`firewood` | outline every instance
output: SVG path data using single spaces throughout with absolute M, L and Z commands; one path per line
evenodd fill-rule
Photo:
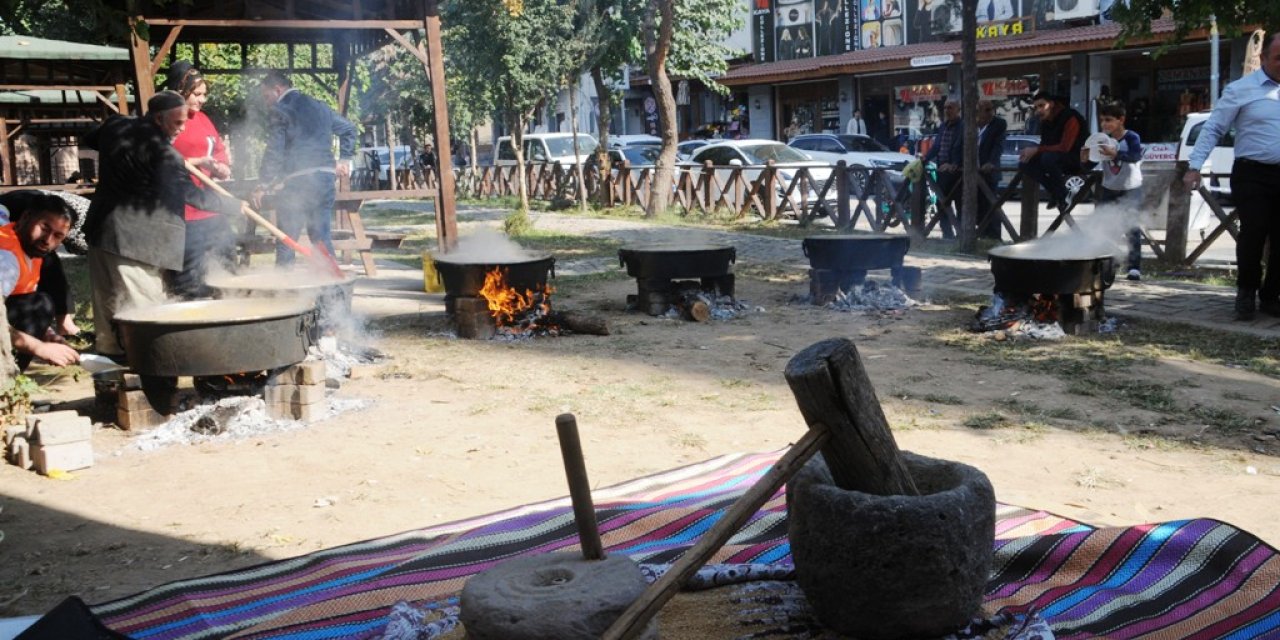
M 698 291 L 685 291 L 681 295 L 677 303 L 678 308 L 680 309 L 683 317 L 688 320 L 700 322 L 708 322 L 711 318 L 711 305 L 703 294 Z
M 561 326 L 573 333 L 604 336 L 610 335 L 610 329 L 607 318 L 574 311 L 558 311 L 553 314 L 554 324 Z
M 918 495 L 918 491 L 905 465 L 854 343 L 846 339 L 830 339 L 815 344 L 800 352 L 787 363 L 784 373 L 803 416 L 811 428 L 819 424 L 828 426 L 832 434 L 822 449 L 836 485 L 844 489 L 879 495 Z

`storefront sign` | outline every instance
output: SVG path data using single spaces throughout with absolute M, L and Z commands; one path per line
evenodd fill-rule
M 1203 66 L 1166 69 L 1157 69 L 1156 77 L 1157 89 L 1161 91 L 1177 91 L 1196 88 L 1207 88 L 1209 81 L 1210 71 L 1208 65 Z
M 768 62 L 774 60 L 774 15 L 771 5 L 771 0 L 755 0 L 752 12 L 752 31 L 755 60 L 759 62 Z
M 1029 95 L 1033 93 L 1031 79 L 1027 77 L 1019 78 L 1004 78 L 979 80 L 978 84 L 980 95 L 984 98 L 1002 100 L 1010 96 Z
M 911 103 L 933 101 L 939 101 L 945 96 L 945 86 L 938 84 L 926 84 L 920 85 L 903 86 L 895 88 L 895 94 L 899 102 L 904 103 Z
M 1031 26 L 1032 22 L 1029 18 L 1018 18 L 1018 19 L 1006 22 L 982 24 L 978 25 L 976 32 L 977 39 L 995 39 L 1022 35 L 1033 30 Z
M 1173 162 L 1177 160 L 1177 154 L 1179 143 L 1175 142 L 1166 142 L 1162 143 L 1147 143 L 1143 144 L 1143 160 L 1149 162 Z
M 917 56 L 910 59 L 910 66 L 914 68 L 940 66 L 951 64 L 955 59 L 953 54 L 938 54 L 940 55 Z

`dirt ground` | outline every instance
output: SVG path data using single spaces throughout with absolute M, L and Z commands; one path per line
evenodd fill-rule
M 1274 515 L 1280 488 L 1280 458 L 1275 457 L 1280 381 L 1233 367 L 1180 358 L 1140 358 L 1122 365 L 1100 360 L 1096 373 L 1125 394 L 1071 380 L 1054 358 L 1061 345 L 1021 346 L 970 337 L 961 330 L 973 306 L 937 304 L 896 314 L 854 314 L 786 303 L 805 286 L 795 278 L 738 276 L 738 293 L 752 308 L 738 319 L 700 324 L 627 313 L 622 306 L 635 283 L 617 278 L 587 278 L 560 285 L 563 305 L 608 316 L 615 335 L 479 343 L 446 338 L 443 314 L 408 315 L 382 322 L 375 345 L 392 358 L 363 368 L 336 393 L 372 401 L 367 408 L 286 433 L 143 452 L 129 446 L 131 435 L 108 427 L 95 429 L 96 466 L 58 481 L 0 465 L 0 615 L 40 614 L 69 593 L 100 603 L 183 577 L 204 575 L 511 507 L 567 493 L 552 419 L 565 410 L 577 414 L 591 478 L 598 487 L 730 452 L 780 450 L 805 429 L 782 375 L 787 360 L 806 345 L 837 335 L 857 342 L 901 448 L 976 465 L 990 476 L 1001 500 L 1105 526 L 1212 516 L 1280 544 L 1280 522 Z M 93 395 L 86 379 L 57 384 L 53 398 L 72 401 Z M 1137 403 L 1126 393 L 1163 388 L 1165 406 Z

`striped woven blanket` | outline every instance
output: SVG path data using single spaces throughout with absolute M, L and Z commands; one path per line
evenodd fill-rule
M 996 562 L 983 609 L 1009 614 L 1034 614 L 1047 621 L 1058 638 L 1280 638 L 1280 554 L 1250 534 L 1213 520 L 1192 520 L 1118 528 L 1094 528 L 1040 511 L 1000 506 L 997 519 Z M 225 638 L 377 638 L 383 635 L 391 609 L 398 603 L 446 602 L 458 593 L 468 577 L 513 556 L 577 549 L 576 530 L 567 498 L 464 521 L 358 543 L 223 574 L 171 583 L 93 608 L 109 627 L 139 640 Z M 666 564 L 678 557 L 773 463 L 778 454 L 726 456 L 595 492 L 603 544 L 613 553 L 624 553 L 644 564 Z M 713 563 L 773 567 L 772 580 L 790 570 L 784 500 L 780 491 L 713 559 Z

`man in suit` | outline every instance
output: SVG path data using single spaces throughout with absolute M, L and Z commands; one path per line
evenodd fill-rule
M 290 79 L 280 71 L 270 71 L 262 80 L 258 91 L 271 110 L 267 141 L 260 172 L 262 184 L 253 195 L 255 204 L 260 204 L 263 194 L 277 191 L 276 208 L 279 229 L 295 239 L 304 226 L 312 245 L 332 255 L 331 222 L 336 194 L 335 177 L 350 175 L 357 132 L 356 127 L 325 104 L 294 89 Z M 294 251 L 278 243 L 276 261 L 280 267 L 294 262 Z M 339 140 L 339 159 L 335 162 L 331 144 L 336 135 Z
M 848 122 L 846 128 L 846 134 L 851 135 L 867 135 L 866 121 L 862 118 L 861 110 L 855 110 L 852 117 Z
M 1001 174 L 1000 158 L 1003 150 L 1003 144 L 1007 129 L 1007 122 L 1002 118 L 996 116 L 994 104 L 990 100 L 984 99 L 977 103 L 976 123 L 978 130 L 978 142 L 979 174 L 994 194 L 997 188 Z M 1001 226 L 997 219 L 993 217 L 986 227 L 978 229 L 981 236 L 998 240 L 1001 238 Z M 983 191 L 979 190 L 979 205 L 978 222 L 991 209 L 992 202 Z

